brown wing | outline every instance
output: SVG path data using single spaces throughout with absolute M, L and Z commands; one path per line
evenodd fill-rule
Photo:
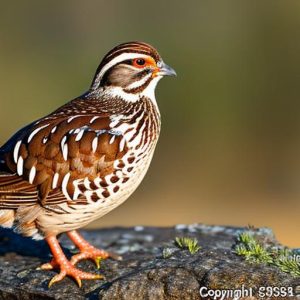
M 6 156 L 9 151 L 14 145 L 15 141 L 23 138 L 27 131 L 32 125 L 32 123 L 16 133 L 5 145 L 0 148 L 0 209 L 16 209 L 20 207 L 20 204 L 25 207 L 27 206 L 31 206 L 37 203 L 38 199 L 38 192 L 36 187 L 16 174 L 12 174 L 12 172 L 6 163 Z M 1 217 L 0 224 L 4 223 Z
M 31 185 L 20 177 L 16 175 L 7 173 L 0 173 L 0 209 L 6 208 L 17 209 L 20 205 L 20 201 L 23 206 L 30 206 L 34 205 L 37 201 L 38 197 L 38 192 L 35 186 Z
M 111 130 L 109 126 L 111 120 L 106 116 L 100 116 L 86 115 L 84 116 L 76 115 L 68 118 L 45 118 L 42 122 L 38 122 L 31 127 L 26 134 L 22 134 L 20 139 L 16 138 L 5 155 L 5 161 L 7 166 L 12 173 L 16 173 L 17 177 L 27 181 L 31 187 L 35 187 L 38 193 L 38 199 L 44 205 L 58 204 L 66 201 L 70 201 L 74 199 L 75 188 L 73 184 L 75 180 L 86 178 L 92 181 L 98 177 L 103 178 L 107 175 L 113 172 L 113 165 L 115 161 L 121 158 L 126 153 L 127 149 L 125 141 L 122 135 L 118 132 Z M 22 198 L 14 200 L 17 202 L 24 204 Z

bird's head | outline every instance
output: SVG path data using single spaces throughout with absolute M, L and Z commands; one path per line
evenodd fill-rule
M 172 68 L 165 64 L 155 48 L 145 43 L 139 42 L 131 42 L 121 44 L 114 48 L 104 57 L 97 70 L 91 87 L 93 91 L 100 89 L 108 90 L 116 96 L 122 97 L 126 99 L 136 99 L 140 95 L 144 95 L 150 97 L 154 97 L 154 90 L 159 80 L 164 76 L 175 76 L 176 72 Z

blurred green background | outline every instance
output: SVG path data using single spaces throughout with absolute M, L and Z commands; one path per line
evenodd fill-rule
M 119 42 L 139 40 L 154 44 L 166 62 L 176 69 L 179 76 L 175 79 L 162 79 L 156 92 L 162 116 L 162 134 L 150 169 L 143 183 L 131 198 L 120 207 L 91 225 L 92 227 L 118 225 L 166 225 L 199 222 L 217 224 L 271 226 L 281 242 L 293 246 L 300 246 L 298 230 L 300 223 L 300 59 L 300 1 L 292 1 L 83 1 L 1 1 L 0 14 L 0 78 L 1 86 L 0 109 L 0 143 L 4 142 L 20 127 L 46 114 L 85 91 L 89 86 L 97 66 L 104 54 Z

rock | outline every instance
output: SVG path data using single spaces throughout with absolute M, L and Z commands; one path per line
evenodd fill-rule
M 97 299 L 108 300 L 121 299 L 125 300 L 154 299 L 202 299 L 199 291 L 201 287 L 203 293 L 210 289 L 221 290 L 229 292 L 229 289 L 253 288 L 253 294 L 257 293 L 257 288 L 269 286 L 282 287 L 291 287 L 294 296 L 282 299 L 297 299 L 296 293 L 300 288 L 300 277 L 295 277 L 283 272 L 277 266 L 268 266 L 264 264 L 251 264 L 242 257 L 235 254 L 233 250 L 238 233 L 245 229 L 232 227 L 210 226 L 197 224 L 195 225 L 178 225 L 172 228 L 141 227 L 129 228 L 113 228 L 89 231 L 82 231 L 82 235 L 94 245 L 122 255 L 123 261 L 106 260 L 101 262 L 101 269 L 97 270 L 92 262 L 87 261 L 79 263 L 78 267 L 87 271 L 106 275 L 106 280 L 83 281 L 83 287 L 79 289 L 72 279 L 67 278 L 48 289 L 49 280 L 55 275 L 55 271 L 41 271 L 35 269 L 42 264 L 49 261 L 50 253 L 44 241 L 35 241 L 20 236 L 8 230 L 0 229 L 0 299 Z M 174 242 L 175 237 L 191 237 L 197 239 L 202 249 L 192 255 L 188 250 L 177 247 Z M 271 230 L 262 228 L 254 231 L 263 243 L 275 246 L 279 246 Z M 64 234 L 60 240 L 68 257 L 77 251 Z M 235 299 L 258 299 L 258 295 L 252 298 L 241 297 Z M 270 296 L 263 299 L 275 299 Z M 226 299 L 234 299 L 232 295 Z

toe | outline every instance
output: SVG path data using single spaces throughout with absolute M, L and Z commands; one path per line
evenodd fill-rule
M 73 265 L 75 265 L 80 261 L 84 259 L 88 259 L 89 257 L 88 258 L 87 253 L 83 252 L 76 254 L 71 257 L 70 263 Z
M 65 270 L 62 270 L 61 272 L 53 277 L 49 283 L 48 285 L 49 289 L 53 284 L 58 282 L 65 278 L 67 274 Z M 81 288 L 81 285 L 80 286 Z
M 49 263 L 42 264 L 41 266 L 36 269 L 39 270 L 51 270 L 57 267 L 58 267 L 58 265 L 56 261 L 54 260 L 56 259 L 52 259 Z
M 47 263 L 43 264 L 37 268 L 35 269 L 38 270 L 52 270 L 53 269 L 53 265 L 52 267 L 51 263 Z
M 60 273 L 54 276 L 49 283 L 49 288 L 55 283 L 59 282 L 67 276 L 68 276 L 74 279 L 77 283 L 80 288 L 82 285 L 82 280 L 89 280 L 100 279 L 104 279 L 104 276 L 103 276 L 99 274 L 94 274 L 86 272 L 84 272 L 76 268 L 72 265 L 71 264 L 61 269 Z

